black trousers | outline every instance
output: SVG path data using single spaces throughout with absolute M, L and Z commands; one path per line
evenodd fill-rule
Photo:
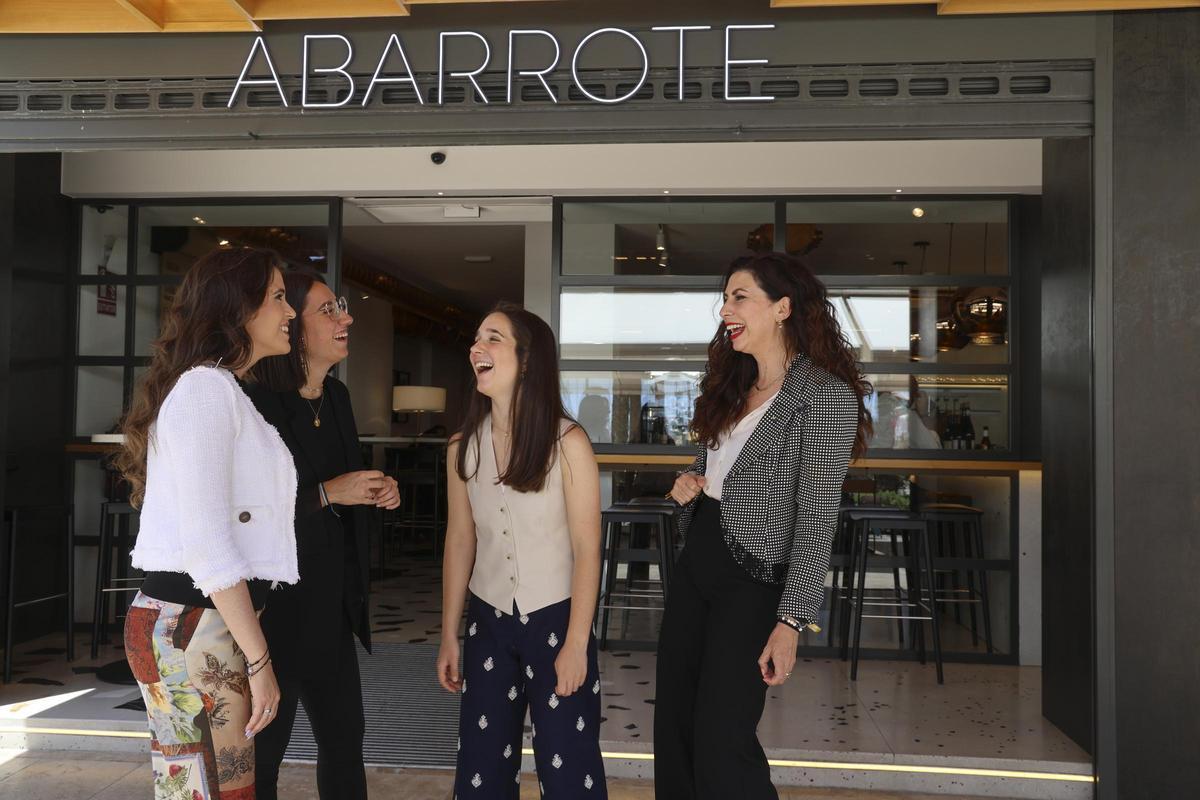
M 768 762 L 755 732 L 764 708 L 767 686 L 756 663 L 774 627 L 782 588 L 756 581 L 733 559 L 721 535 L 719 503 L 703 494 L 674 574 L 660 633 L 657 667 L 654 734 L 655 800 L 777 800 L 778 795 L 771 782 Z
M 281 696 L 276 719 L 255 737 L 256 781 L 256 800 L 277 800 L 279 771 L 291 734 L 299 701 L 303 703 L 318 748 L 317 783 L 319 797 L 323 800 L 366 800 L 367 792 L 363 753 L 365 723 L 356 647 L 348 621 L 344 620 L 339 645 L 338 665 L 334 673 L 311 679 L 289 677 L 286 673 L 279 677 Z

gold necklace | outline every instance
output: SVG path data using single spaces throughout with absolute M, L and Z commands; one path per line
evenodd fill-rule
M 318 406 L 314 410 L 310 399 L 304 398 L 313 414 L 313 427 L 318 429 L 321 425 L 321 421 L 319 416 L 320 412 L 323 407 L 324 394 L 322 392 Z

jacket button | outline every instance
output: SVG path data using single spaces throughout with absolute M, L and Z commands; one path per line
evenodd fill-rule
M 241 523 L 246 523 L 250 521 L 252 517 L 251 513 L 247 511 L 244 511 L 240 513 L 238 518 Z

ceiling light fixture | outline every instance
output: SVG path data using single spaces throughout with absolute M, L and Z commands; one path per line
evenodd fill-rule
M 205 220 L 203 219 L 199 216 L 194 216 L 193 219 L 196 223 L 201 224 L 201 225 L 206 224 Z
M 660 223 L 658 226 L 656 236 L 656 249 L 661 252 L 666 250 L 666 237 L 664 225 Z
M 925 214 L 924 208 L 918 207 L 914 207 L 912 210 L 912 215 L 917 218 L 922 218 Z
M 220 246 L 227 246 L 231 243 L 226 239 L 222 239 L 218 242 Z

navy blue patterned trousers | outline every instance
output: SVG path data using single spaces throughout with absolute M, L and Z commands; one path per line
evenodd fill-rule
M 595 638 L 589 637 L 586 681 L 572 696 L 560 697 L 555 693 L 557 678 L 554 664 L 566 637 L 570 613 L 569 599 L 527 615 L 502 613 L 472 594 L 468 606 L 463 672 L 455 793 L 457 800 L 518 800 L 523 730 L 527 707 L 532 725 L 534 755 L 542 796 L 551 800 L 607 799 L 607 792 L 599 743 L 601 697 Z

